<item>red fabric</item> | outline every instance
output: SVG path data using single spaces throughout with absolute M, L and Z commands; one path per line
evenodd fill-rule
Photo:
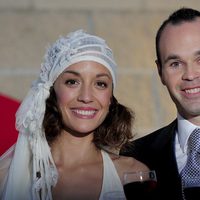
M 10 147 L 16 142 L 18 134 L 17 130 L 15 128 L 15 114 L 20 104 L 20 102 L 14 99 L 8 97 L 4 95 L 0 94 L 0 139 L 0 155 L 1 155 Z

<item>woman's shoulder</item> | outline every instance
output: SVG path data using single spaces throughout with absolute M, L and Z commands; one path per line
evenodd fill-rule
M 144 171 L 149 169 L 147 165 L 146 165 L 140 161 L 132 157 L 122 156 L 120 154 L 118 161 L 116 161 L 119 166 L 122 169 L 120 170 L 129 171 Z
M 136 159 L 132 157 L 123 156 L 119 155 L 110 155 L 111 159 L 112 159 L 116 169 L 121 179 L 123 178 L 123 174 L 126 172 L 130 172 L 145 171 L 149 170 L 148 166 Z

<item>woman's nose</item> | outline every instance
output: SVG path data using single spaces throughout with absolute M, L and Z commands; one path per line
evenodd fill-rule
M 93 92 L 92 88 L 87 86 L 83 86 L 82 88 L 81 86 L 78 97 L 78 101 L 85 102 L 83 103 L 88 103 L 93 101 Z

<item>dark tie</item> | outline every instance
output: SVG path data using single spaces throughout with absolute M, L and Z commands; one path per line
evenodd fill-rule
M 196 128 L 191 134 L 188 141 L 188 156 L 186 164 L 181 173 L 182 179 L 183 188 L 192 187 L 200 187 L 200 128 Z

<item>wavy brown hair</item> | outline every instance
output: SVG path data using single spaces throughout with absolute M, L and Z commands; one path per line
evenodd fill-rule
M 134 119 L 134 112 L 130 109 L 119 103 L 116 98 L 112 96 L 111 104 L 110 105 L 109 112 L 102 124 L 94 130 L 94 137 L 93 141 L 97 148 L 101 148 L 106 145 L 109 148 L 113 148 L 117 149 L 121 147 L 121 145 L 129 142 L 133 137 L 132 131 L 132 127 Z M 51 144 L 60 134 L 64 127 L 64 125 L 62 121 L 62 117 L 61 113 L 58 108 L 57 103 L 56 95 L 53 86 L 50 90 L 50 95 L 46 102 L 46 110 L 43 122 L 43 126 L 48 143 Z

